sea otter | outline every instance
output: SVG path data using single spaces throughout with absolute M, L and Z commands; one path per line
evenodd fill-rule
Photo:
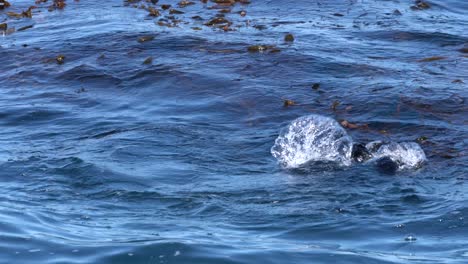
M 375 164 L 378 170 L 379 171 L 386 174 L 395 174 L 399 167 L 398 163 L 387 156 L 384 156 L 379 158 L 375 160 Z M 352 150 L 352 156 L 353 160 L 360 163 L 365 162 L 371 159 L 373 156 L 371 153 L 364 145 L 360 144 L 354 144 Z

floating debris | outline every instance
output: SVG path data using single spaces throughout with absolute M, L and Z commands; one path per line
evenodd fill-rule
M 425 58 L 417 61 L 420 62 L 430 62 L 440 60 L 446 59 L 448 57 L 440 56 L 432 56 L 434 57 Z
M 53 11 L 57 9 L 64 9 L 66 5 L 66 4 L 65 0 L 54 0 L 52 5 L 49 7 L 49 11 Z
M 65 56 L 63 55 L 58 55 L 56 58 L 56 62 L 59 64 L 63 64 L 65 61 Z
M 9 28 L 8 27 L 7 23 L 0 23 L 0 31 L 5 31 Z
M 288 42 L 293 42 L 294 40 L 294 36 L 291 34 L 287 34 L 286 36 L 285 34 L 284 40 Z
M 145 42 L 150 41 L 154 39 L 154 36 L 142 36 L 138 38 L 138 42 L 142 43 Z
M 320 83 L 315 83 L 312 85 L 312 89 L 317 90 L 320 88 Z

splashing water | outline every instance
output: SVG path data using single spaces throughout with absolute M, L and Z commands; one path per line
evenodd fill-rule
M 366 148 L 370 150 L 373 157 L 369 162 L 371 162 L 383 157 L 388 157 L 398 164 L 398 168 L 399 170 L 419 168 L 426 161 L 426 157 L 424 152 L 420 146 L 416 143 L 412 142 L 404 142 L 400 143 L 392 142 L 387 144 L 383 144 L 380 142 L 371 142 L 366 145 Z
M 284 168 L 297 168 L 312 162 L 332 162 L 342 166 L 348 166 L 352 164 L 352 156 L 353 140 L 339 124 L 332 118 L 316 115 L 309 115 L 294 120 L 285 128 L 281 132 L 271 150 L 272 154 Z M 397 142 L 385 143 L 381 141 L 374 141 L 365 145 L 373 157 L 367 163 L 372 163 L 381 158 L 388 157 L 398 165 L 398 170 L 419 168 L 426 160 L 425 153 L 417 143 L 411 142 L 395 143 Z
M 283 167 L 288 168 L 297 168 L 307 163 L 316 161 L 333 162 L 338 164 L 347 166 L 351 164 L 351 152 L 353 143 L 351 138 L 347 134 L 345 130 L 332 118 L 316 115 L 309 115 L 293 120 L 289 126 L 282 130 L 271 150 L 272 155 L 276 158 Z

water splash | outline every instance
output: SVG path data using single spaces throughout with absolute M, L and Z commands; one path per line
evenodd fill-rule
M 339 165 L 347 166 L 351 164 L 351 152 L 353 143 L 351 138 L 347 134 L 345 130 L 332 118 L 316 115 L 310 115 L 294 119 L 286 128 L 282 130 L 271 150 L 272 155 L 276 158 L 283 167 L 288 168 L 297 168 L 307 163 L 320 161 L 327 162 L 333 162 Z
M 420 168 L 426 160 L 425 154 L 422 148 L 417 143 L 413 142 L 404 142 L 400 143 L 392 142 L 384 144 L 380 141 L 375 141 L 367 144 L 366 148 L 370 150 L 373 157 L 369 162 L 371 162 L 383 157 L 388 157 L 398 164 L 398 168 L 399 170 Z
M 352 164 L 352 156 L 353 140 L 339 124 L 332 118 L 316 115 L 310 115 L 295 119 L 285 128 L 281 132 L 271 150 L 272 154 L 284 168 L 292 169 L 300 167 L 308 163 L 315 162 L 331 162 L 341 166 L 348 166 Z M 397 164 L 398 170 L 413 169 L 421 167 L 426 160 L 425 153 L 417 143 L 411 142 L 396 143 L 396 142 L 385 143 L 381 141 L 374 141 L 365 145 L 372 157 L 367 163 L 375 163 L 379 158 L 387 157 Z

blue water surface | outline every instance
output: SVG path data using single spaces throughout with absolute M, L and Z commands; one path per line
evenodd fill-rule
M 224 29 L 203 25 L 219 13 L 213 2 L 177 7 L 177 1 L 161 0 L 155 6 L 149 1 L 93 0 L 67 1 L 64 10 L 49 8 L 53 1 L 36 4 L 29 0 L 9 0 L 12 6 L 0 12 L 0 23 L 7 23 L 9 29 L 0 33 L 0 263 L 297 263 L 468 263 L 468 104 L 468 2 L 459 0 L 430 0 L 430 9 L 414 10 L 415 1 L 308 0 L 288 1 L 251 0 L 250 4 L 236 3 L 225 17 L 233 24 Z M 346 128 L 355 140 L 366 143 L 373 140 L 418 141 L 429 160 L 421 169 L 402 171 L 393 176 L 382 174 L 371 166 L 360 165 L 302 170 L 283 170 L 269 152 L 281 129 L 294 119 L 309 114 L 319 114 L 357 125 Z M 161 4 L 170 4 L 185 14 L 171 14 L 163 10 L 160 17 L 151 17 L 141 5 L 159 8 Z M 20 13 L 35 4 L 31 18 L 9 16 L 7 12 Z M 263 52 L 248 52 L 251 45 L 275 46 Z M 141 36 L 153 36 L 154 40 L 139 42 Z M 283 40 L 287 33 L 293 34 L 294 42 Z M 66 56 L 62 65 L 55 60 L 58 55 Z M 293 100 L 295 105 L 284 107 L 284 100 Z

